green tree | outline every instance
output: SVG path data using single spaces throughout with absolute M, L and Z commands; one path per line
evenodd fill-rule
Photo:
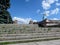
M 9 24 L 13 23 L 12 19 L 9 12 L 8 13 L 7 9 L 10 8 L 10 0 L 0 0 L 0 24 Z

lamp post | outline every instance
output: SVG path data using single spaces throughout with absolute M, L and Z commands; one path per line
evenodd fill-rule
M 42 24 L 43 23 L 42 25 L 44 26 L 44 30 L 46 30 L 45 26 L 46 28 L 46 20 L 44 19 L 47 19 L 47 15 L 46 10 L 43 14 L 42 20 L 43 20 Z M 44 22 L 44 20 L 45 20 L 45 21 Z
M 43 13 L 43 19 L 42 17 L 43 20 L 47 18 L 47 14 L 45 13 Z

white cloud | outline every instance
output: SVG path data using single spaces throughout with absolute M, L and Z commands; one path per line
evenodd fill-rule
M 26 0 L 24 1 L 29 2 L 31 0 Z
M 40 9 L 39 9 L 36 11 L 38 15 L 40 13 Z
M 60 10 L 59 8 L 55 8 L 54 10 L 48 10 L 43 12 L 42 14 L 44 14 L 47 19 L 47 16 L 52 16 L 50 15 L 58 14 Z
M 42 6 L 44 10 L 46 10 L 50 8 L 52 6 L 50 5 L 56 2 L 58 2 L 58 0 L 43 0 L 42 2 Z
M 52 4 L 56 2 L 58 2 L 58 0 L 46 0 L 47 3 Z
M 33 22 L 37 22 L 37 20 L 33 20 Z
M 60 3 L 56 3 L 57 6 L 60 6 Z
M 50 11 L 44 11 L 44 12 L 40 14 L 44 15 L 44 19 L 45 19 L 50 15 Z
M 57 3 L 59 0 L 56 0 Z
M 59 8 L 55 8 L 57 9 L 51 10 L 51 15 L 56 14 L 58 14 L 60 9 Z
M 40 13 L 46 16 L 49 16 L 50 12 L 51 11 L 45 11 L 42 13 Z
M 53 20 L 60 20 L 57 18 L 53 18 Z
M 52 20 L 60 20 L 57 18 L 51 18 L 53 19 L 49 19 Z
M 50 4 L 48 3 L 44 0 L 42 1 L 42 5 L 43 9 L 47 10 L 48 9 L 50 8 Z
M 49 16 L 50 12 L 51 11 L 45 11 L 46 16 Z
M 25 18 L 13 17 L 13 21 L 16 20 L 18 21 L 18 24 L 29 24 L 29 21 L 33 19 L 31 18 Z M 33 22 L 37 22 L 37 20 L 33 20 Z

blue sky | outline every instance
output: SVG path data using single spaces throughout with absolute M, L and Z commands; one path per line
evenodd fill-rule
M 22 22 L 23 23 L 27 23 L 31 20 L 36 21 L 41 21 L 44 13 L 46 15 L 45 18 L 50 19 L 54 19 L 55 20 L 60 19 L 60 0 L 11 0 L 10 4 L 11 2 L 11 6 L 9 10 L 9 11 L 13 20 L 18 20 L 18 23 Z

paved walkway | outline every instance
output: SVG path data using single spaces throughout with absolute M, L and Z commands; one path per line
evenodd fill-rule
M 13 44 L 8 44 L 11 45 L 60 45 L 60 40 L 50 40 L 52 41 L 47 41 L 37 42 L 33 42 L 25 43 Z

